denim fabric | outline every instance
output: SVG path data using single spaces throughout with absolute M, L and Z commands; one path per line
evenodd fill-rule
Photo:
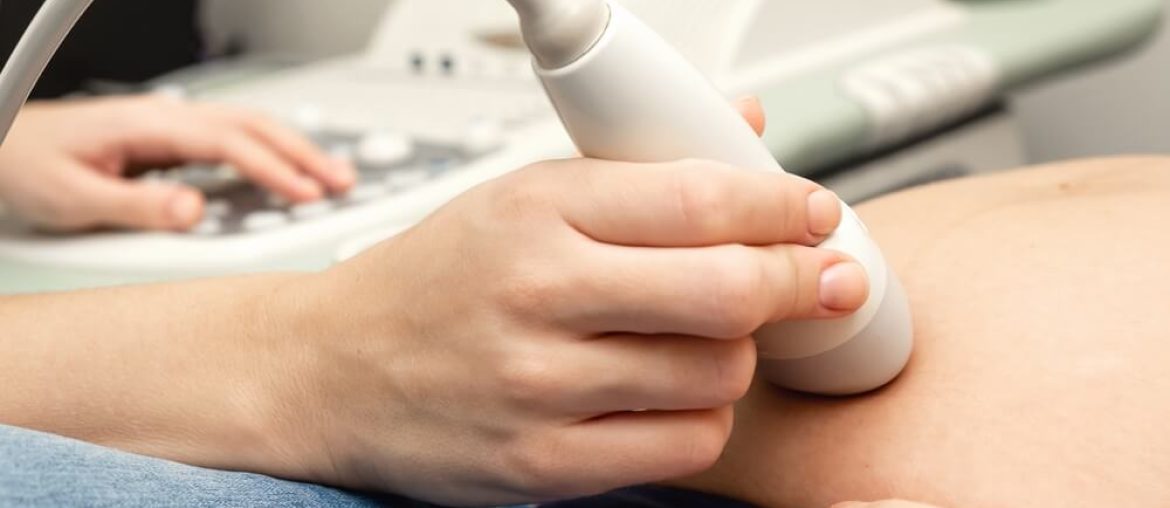
M 379 500 L 334 489 L 280 480 L 258 475 L 209 470 L 130 454 L 60 437 L 0 425 L 0 507 L 81 506 L 103 507 L 108 506 L 322 507 L 369 507 L 399 504 L 385 499 Z
M 260 475 L 211 470 L 126 453 L 57 436 L 0 425 L 0 507 L 123 507 L 127 506 L 174 507 L 284 507 L 361 508 L 377 506 L 423 508 L 433 506 L 395 497 L 372 497 L 320 486 L 280 480 Z M 705 494 L 653 487 L 638 487 L 583 500 L 546 504 L 544 508 L 597 508 L 620 507 L 660 508 L 741 508 L 749 505 Z

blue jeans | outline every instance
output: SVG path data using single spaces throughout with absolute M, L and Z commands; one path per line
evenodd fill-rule
M 411 506 L 410 502 L 373 498 L 330 488 L 280 480 L 259 475 L 217 471 L 183 465 L 167 461 L 138 456 L 64 438 L 0 425 L 0 507 L 57 506 L 126 506 L 321 507 L 342 507 Z
M 255 507 L 427 507 L 431 505 L 394 497 L 373 497 L 320 486 L 280 480 L 260 475 L 210 470 L 126 453 L 56 436 L 0 425 L 0 507 L 80 506 Z M 541 508 L 746 508 L 747 504 L 706 494 L 654 487 L 635 487 L 587 499 L 547 504 Z

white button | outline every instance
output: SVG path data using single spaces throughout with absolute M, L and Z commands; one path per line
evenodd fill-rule
M 907 134 L 911 134 L 919 124 L 920 117 L 931 108 L 936 97 L 931 93 L 931 89 L 916 77 L 893 65 L 872 69 L 872 76 L 880 81 L 881 85 L 892 94 L 894 98 L 899 104 L 901 112 L 906 118 Z
M 381 197 L 385 195 L 387 190 L 384 186 L 369 184 L 360 184 L 352 189 L 346 194 L 345 199 L 350 202 L 355 203 L 360 203 L 373 200 Z
M 497 149 L 504 144 L 504 129 L 500 122 L 488 119 L 478 119 L 470 122 L 463 135 L 462 146 L 464 152 L 470 155 L 481 155 Z
M 426 163 L 428 168 L 433 172 L 442 172 L 453 168 L 459 161 L 453 157 L 440 156 L 428 159 Z
M 208 202 L 205 207 L 205 213 L 206 217 L 221 218 L 225 217 L 231 213 L 232 209 L 231 203 L 226 200 L 219 199 Z
M 382 167 L 402 163 L 412 157 L 414 153 L 414 145 L 411 139 L 403 135 L 384 131 L 370 133 L 363 137 L 357 148 L 358 162 L 362 164 Z
M 963 46 L 941 46 L 900 53 L 862 66 L 848 74 L 844 81 L 844 92 L 867 109 L 872 123 L 871 145 L 881 146 L 937 126 L 977 109 L 993 97 L 1001 80 L 998 66 L 991 56 L 980 50 Z
M 295 108 L 292 118 L 295 127 L 305 132 L 313 133 L 322 131 L 325 127 L 326 117 L 324 111 L 321 107 L 314 104 L 303 104 Z
M 897 99 L 875 79 L 867 73 L 856 73 L 847 77 L 844 83 L 844 89 L 851 98 L 860 102 L 863 107 L 868 111 L 871 122 L 871 145 L 881 146 L 901 136 L 905 131 L 905 116 Z
M 334 204 L 325 200 L 298 205 L 291 209 L 291 213 L 293 217 L 299 220 L 309 219 L 325 215 L 334 209 Z
M 243 228 L 248 231 L 259 231 L 271 229 L 285 225 L 289 222 L 289 218 L 287 214 L 280 212 L 268 211 L 266 212 L 255 212 L 247 216 L 243 222 Z
M 213 217 L 207 217 L 200 223 L 191 229 L 190 233 L 203 236 L 211 236 L 219 234 L 223 231 L 223 225 L 219 218 Z
M 386 185 L 392 190 L 400 190 L 418 186 L 426 182 L 430 179 L 430 172 L 424 168 L 408 168 L 404 169 L 391 171 L 386 178 Z

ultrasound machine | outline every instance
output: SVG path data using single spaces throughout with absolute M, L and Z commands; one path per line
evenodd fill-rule
M 534 73 L 513 12 L 505 3 L 479 0 L 397 0 L 391 3 L 366 49 L 359 54 L 298 66 L 231 74 L 184 72 L 154 82 L 155 92 L 260 109 L 301 130 L 336 157 L 352 160 L 359 169 L 359 182 L 351 192 L 314 203 L 292 205 L 241 180 L 230 167 L 200 165 L 148 172 L 143 178 L 182 181 L 203 189 L 208 194 L 207 219 L 186 233 L 104 231 L 73 235 L 48 235 L 0 213 L 0 293 L 55 290 L 257 271 L 324 269 L 410 227 L 453 198 L 479 184 L 538 160 L 574 156 L 574 148 Z M 769 116 L 768 148 L 789 170 L 822 180 L 852 202 L 917 184 L 1019 165 L 1024 159 L 1003 99 L 1017 88 L 1071 68 L 1123 53 L 1150 36 L 1160 19 L 1161 0 L 819 0 L 622 0 L 623 5 L 649 23 L 731 97 L 758 94 Z

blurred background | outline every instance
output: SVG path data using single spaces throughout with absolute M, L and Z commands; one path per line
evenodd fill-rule
M 514 16 L 502 0 L 97 0 L 52 63 L 35 94 L 38 99 L 80 94 L 161 92 L 261 109 L 303 132 L 335 156 L 352 159 L 359 170 L 359 185 L 347 196 L 331 196 L 307 210 L 295 208 L 236 178 L 231 167 L 155 168 L 146 177 L 174 180 L 202 188 L 216 211 L 191 231 L 174 234 L 104 231 L 49 237 L 0 212 L 0 293 L 64 289 L 256 271 L 321 269 L 407 228 L 467 188 L 534 161 L 573 153 L 519 43 Z M 770 117 L 765 141 L 788 170 L 817 179 L 854 203 L 920 184 L 1064 159 L 1129 154 L 1170 154 L 1170 37 L 1164 29 L 1169 0 L 620 0 L 659 31 L 731 95 L 759 94 Z M 7 57 L 42 0 L 0 0 L 0 58 Z
M 1029 87 L 1012 95 L 1012 106 L 1019 114 L 1028 157 L 1032 162 L 1113 154 L 1170 153 L 1170 34 L 1162 28 L 1147 45 L 1117 60 L 1103 63 Z
M 1162 29 L 1148 45 L 1132 54 L 1035 85 L 1012 94 L 1011 105 L 1019 115 L 1027 158 L 1034 162 L 1113 154 L 1170 153 L 1170 34 Z M 378 15 L 392 0 L 338 0 L 346 5 L 345 10 L 331 9 L 318 0 L 205 0 L 205 25 L 215 46 L 221 48 L 234 44 L 259 52 L 289 53 L 312 57 L 323 57 L 357 51 L 362 48 L 377 25 Z
M 1034 162 L 1113 154 L 1170 153 L 1170 34 L 1162 29 L 1147 46 L 1120 58 L 1050 79 L 1012 94 L 1011 107 L 1018 113 L 1027 157 Z M 320 57 L 358 51 L 368 42 L 368 37 L 377 25 L 378 13 L 394 0 L 337 0 L 347 5 L 344 11 L 329 8 L 316 0 L 206 0 L 205 25 L 218 48 L 234 44 L 257 51 Z
M 121 79 L 145 78 L 195 62 L 194 45 L 205 44 L 206 55 L 253 53 L 297 60 L 318 59 L 358 52 L 366 46 L 380 22 L 382 13 L 394 0 L 108 0 L 98 1 L 81 26 L 119 26 L 120 38 L 79 29 L 74 39 L 102 39 L 100 45 L 84 40 L 70 46 L 87 46 L 92 54 L 115 55 L 109 66 L 124 68 L 112 76 Z M 1163 30 L 1143 48 L 1116 59 L 1049 79 L 1011 94 L 1011 106 L 1018 115 L 1027 158 L 1036 162 L 1095 155 L 1170 152 L 1170 36 Z M 6 55 L 41 0 L 11 0 L 0 3 L 0 50 Z M 174 33 L 174 29 L 186 16 L 199 33 Z M 43 85 L 41 94 L 61 94 L 65 85 Z M 162 20 L 157 23 L 127 23 L 124 18 Z M 64 58 L 79 59 L 83 56 L 77 50 Z M 151 28 L 168 30 L 162 34 Z

